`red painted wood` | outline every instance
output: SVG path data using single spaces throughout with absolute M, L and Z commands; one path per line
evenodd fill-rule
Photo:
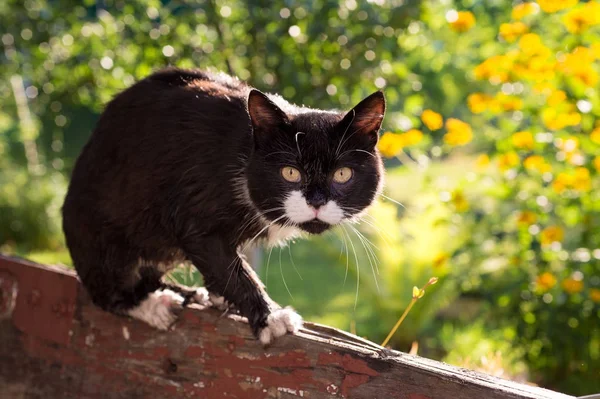
M 160 332 L 140 322 L 106 313 L 92 305 L 72 273 L 0 256 L 0 297 L 4 302 L 17 283 L 16 303 L 11 313 L 6 303 L 0 304 L 0 397 L 55 398 L 241 398 L 388 398 L 411 399 L 456 398 L 520 398 L 563 399 L 572 397 L 546 390 L 514 383 L 430 360 L 395 352 L 384 356 L 380 346 L 339 330 L 309 323 L 298 335 L 281 337 L 270 348 L 263 348 L 254 338 L 245 322 L 233 316 L 221 316 L 220 312 L 195 305 L 184 310 L 172 331 Z

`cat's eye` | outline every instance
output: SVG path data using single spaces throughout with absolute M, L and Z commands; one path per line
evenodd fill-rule
M 290 182 L 294 183 L 298 183 L 301 179 L 301 175 L 298 169 L 294 168 L 295 167 L 286 166 L 281 169 L 281 173 L 284 179 Z
M 351 169 L 347 167 L 343 167 L 338 169 L 334 172 L 333 178 L 334 182 L 341 184 L 348 182 L 351 178 L 353 173 Z

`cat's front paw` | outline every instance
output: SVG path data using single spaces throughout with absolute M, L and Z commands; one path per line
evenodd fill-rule
M 201 305 L 204 307 L 211 307 L 212 303 L 210 299 L 210 295 L 207 289 L 203 287 L 199 287 L 201 288 L 197 288 L 195 292 L 191 295 L 191 302 L 194 303 Z
M 230 305 L 228 301 L 222 296 L 209 292 L 209 299 L 212 306 L 213 307 L 219 310 L 224 311 L 228 309 L 229 309 Z
M 264 345 L 271 343 L 275 338 L 283 336 L 288 332 L 295 333 L 302 327 L 303 322 L 302 317 L 291 308 L 284 308 L 282 309 L 278 309 L 269 314 L 266 323 L 268 325 L 259 331 L 259 340 Z
M 184 298 L 179 294 L 169 289 L 154 291 L 136 307 L 126 312 L 132 317 L 145 322 L 150 325 L 161 330 L 168 330 L 171 325 L 176 321 L 178 314 L 183 308 Z

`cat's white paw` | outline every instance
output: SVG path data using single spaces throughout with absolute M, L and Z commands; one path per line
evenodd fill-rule
M 208 292 L 210 302 L 212 306 L 218 309 L 223 311 L 228 309 L 229 307 L 229 303 L 225 299 L 223 296 L 219 296 L 215 294 Z
M 147 298 L 141 302 L 138 306 L 128 311 L 128 315 L 139 320 L 143 321 L 152 326 L 161 330 L 168 330 L 171 325 L 176 321 L 178 312 L 182 310 L 184 298 L 176 292 L 168 289 L 158 290 L 149 294 Z
M 267 319 L 267 326 L 260 331 L 259 335 L 259 339 L 262 344 L 266 345 L 272 342 L 276 338 L 284 335 L 288 332 L 295 333 L 301 328 L 303 323 L 302 318 L 300 315 L 290 308 L 285 308 L 281 309 L 277 309 L 270 314 Z
M 209 307 L 213 305 L 210 299 L 210 295 L 206 288 L 202 287 L 201 287 L 196 290 L 192 297 L 193 302 L 201 305 L 205 307 Z

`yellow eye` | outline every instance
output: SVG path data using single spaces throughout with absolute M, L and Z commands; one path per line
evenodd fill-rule
M 347 167 L 343 167 L 336 170 L 333 176 L 333 180 L 337 183 L 343 184 L 349 181 L 353 174 L 352 170 Z
M 300 182 L 301 178 L 301 175 L 298 169 L 292 167 L 286 166 L 281 169 L 281 173 L 284 179 L 290 182 L 296 183 Z

